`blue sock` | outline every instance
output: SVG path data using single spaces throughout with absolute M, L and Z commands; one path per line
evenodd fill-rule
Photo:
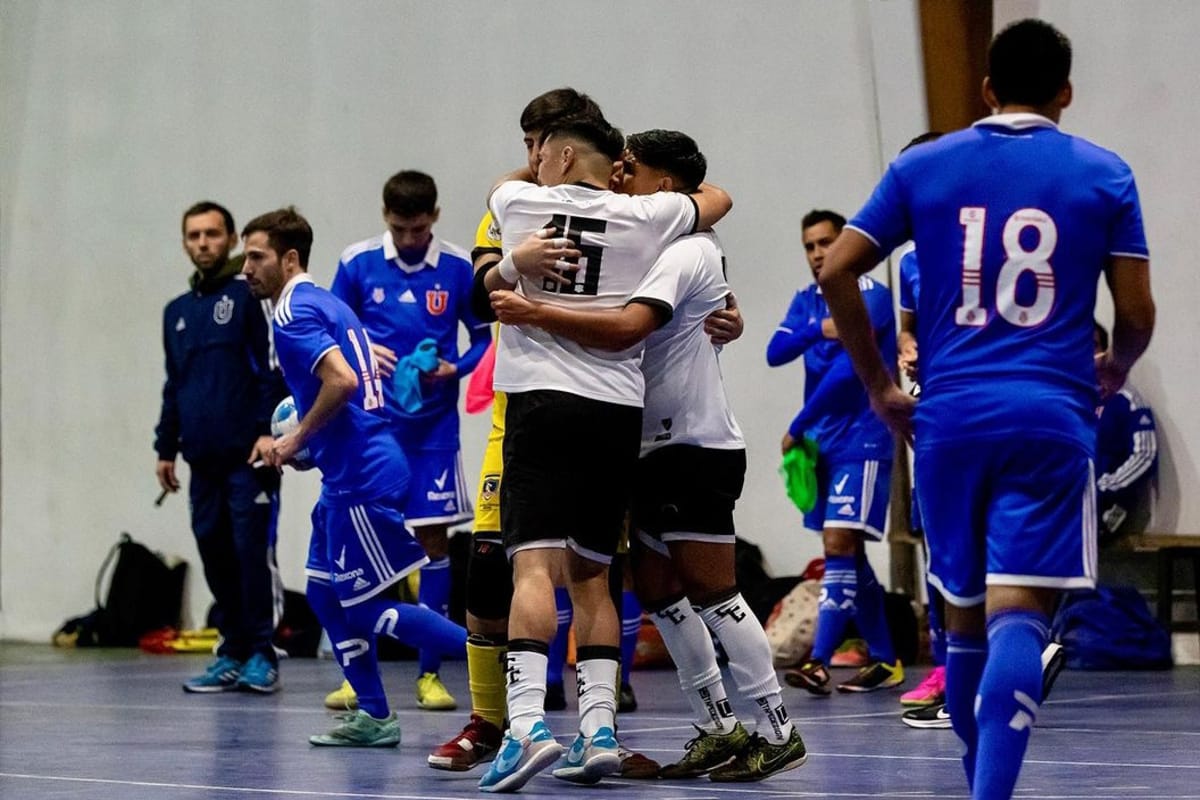
M 352 626 L 364 630 L 371 631 L 376 635 L 386 635 L 412 647 L 420 647 L 431 650 L 440 656 L 465 659 L 467 634 L 464 628 L 423 606 L 386 600 L 378 596 L 348 608 L 345 613 Z
M 450 562 L 448 556 L 430 561 L 431 562 L 421 568 L 418 595 L 418 602 L 445 618 L 448 613 L 448 605 L 450 590 Z M 429 648 L 422 647 L 419 651 L 419 670 L 421 674 L 438 672 L 441 664 L 441 653 Z
M 327 633 L 334 649 L 334 653 L 345 678 L 355 691 L 360 709 L 376 719 L 383 719 L 389 715 L 389 709 L 379 670 L 375 644 L 375 636 L 371 628 L 355 629 L 350 622 L 331 585 L 324 582 L 309 580 L 306 587 L 306 596 L 315 614 Z
M 1020 609 L 1010 609 L 990 616 L 987 623 L 989 655 L 980 685 L 977 715 L 979 738 L 974 794 L 976 798 L 1011 797 L 1016 784 L 1031 731 L 1041 699 L 1041 654 L 1048 640 L 1048 619 L 1038 612 Z
M 978 745 L 978 730 L 975 714 L 975 701 L 988 653 L 988 641 L 986 637 L 947 632 L 946 673 L 946 709 L 950 715 L 953 728 L 966 748 L 962 759 L 969 786 L 973 786 Z
M 854 557 L 826 556 L 825 567 L 812 658 L 827 666 L 834 651 L 841 642 L 847 625 L 855 613 L 857 589 L 857 575 Z
M 943 602 L 937 589 L 931 584 L 926 582 L 928 602 L 928 619 L 932 661 L 935 666 L 944 666 L 946 662 L 947 639 L 943 619 Z
M 861 634 L 867 641 L 871 661 L 883 662 L 890 665 L 897 661 L 886 617 L 884 593 L 864 552 L 856 557 L 856 568 L 858 593 L 855 604 L 854 619 Z
M 633 590 L 624 590 L 622 595 L 620 648 L 621 684 L 629 684 L 638 637 L 641 627 L 642 609 Z
M 548 656 L 546 681 L 548 685 L 563 685 L 563 668 L 567 657 L 568 635 L 573 617 L 573 610 L 568 591 L 564 588 L 555 588 L 555 596 L 557 611 L 557 628 L 555 637 L 550 644 Z

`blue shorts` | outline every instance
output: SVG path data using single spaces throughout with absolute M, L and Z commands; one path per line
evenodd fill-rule
M 308 578 L 331 584 L 343 606 L 351 606 L 375 596 L 413 571 L 428 563 L 424 550 L 405 525 L 405 519 L 399 508 L 383 499 L 361 504 L 334 504 L 322 498 L 315 506 L 311 516 L 313 528 L 305 571 Z
M 451 409 L 449 413 L 420 422 L 404 422 L 396 427 L 395 435 L 408 460 L 411 473 L 409 493 L 404 511 L 408 524 L 413 527 L 444 524 L 452 525 L 472 519 L 474 513 L 470 499 L 472 488 L 468 486 L 462 467 L 458 436 L 457 409 Z
M 1066 589 L 1094 587 L 1096 574 L 1097 540 L 1094 468 L 1091 455 L 1080 446 L 1050 439 L 1010 437 L 1006 439 L 917 446 L 915 456 L 915 479 L 930 557 L 929 581 L 956 607 L 972 606 L 984 602 L 987 584 Z
M 804 515 L 805 526 L 811 530 L 820 531 L 826 528 L 844 528 L 858 530 L 874 541 L 882 539 L 886 521 L 890 490 L 891 460 L 834 460 L 819 456 L 817 466 L 817 499 L 814 508 Z

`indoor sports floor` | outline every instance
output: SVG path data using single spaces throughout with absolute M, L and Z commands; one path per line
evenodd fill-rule
M 5 644 L 0 650 L 0 796 L 6 800 L 65 798 L 140 800 L 292 798 L 394 798 L 405 800 L 483 797 L 476 787 L 482 768 L 469 773 L 438 772 L 425 767 L 426 752 L 458 730 L 466 713 L 418 711 L 411 691 L 416 667 L 411 661 L 384 664 L 385 680 L 402 721 L 404 739 L 398 751 L 310 748 L 306 737 L 333 724 L 320 699 L 341 681 L 334 663 L 321 660 L 285 660 L 282 669 L 283 691 L 273 696 L 185 695 L 179 683 L 206 663 L 205 657 L 144 655 L 132 650 L 57 650 L 42 646 Z M 1200 798 L 1200 666 L 1155 673 L 1063 673 L 1040 716 L 1015 797 L 1100 800 L 1136 798 Z M 759 784 L 607 780 L 597 787 L 577 787 L 540 775 L 522 790 L 524 796 L 647 798 L 654 800 L 733 800 L 748 793 L 778 797 L 879 798 L 967 797 L 952 730 L 914 731 L 899 723 L 898 691 L 817 699 L 785 686 L 785 698 L 810 750 L 807 765 Z M 622 742 L 666 763 L 690 737 L 686 704 L 670 671 L 641 671 L 633 675 L 640 709 L 621 718 Z M 464 661 L 444 666 L 445 681 L 461 702 L 467 699 Z M 564 743 L 573 736 L 574 710 L 549 715 L 551 727 Z M 909 670 L 910 687 L 927 668 Z

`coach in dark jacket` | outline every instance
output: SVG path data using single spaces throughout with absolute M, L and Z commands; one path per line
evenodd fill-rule
M 274 547 L 279 498 L 279 474 L 262 466 L 261 456 L 271 445 L 269 422 L 273 407 L 287 392 L 274 364 L 270 338 L 269 308 L 252 296 L 240 275 L 241 257 L 229 257 L 238 240 L 231 212 L 216 203 L 199 202 L 183 213 L 183 247 L 197 269 L 191 278 L 191 290 L 170 302 L 164 310 L 163 334 L 167 374 L 155 444 L 158 456 L 156 475 L 165 493 L 180 489 L 175 470 L 175 457 L 181 453 L 191 470 L 189 490 L 193 530 L 208 584 L 215 599 L 222 641 L 215 660 L 204 673 L 183 684 L 189 692 L 217 692 L 234 689 L 273 693 L 278 687 L 278 663 L 271 640 L 283 596 L 276 577 Z

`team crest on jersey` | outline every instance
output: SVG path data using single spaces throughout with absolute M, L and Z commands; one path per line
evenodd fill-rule
M 373 289 L 372 298 L 376 304 L 383 303 L 386 298 L 386 293 L 383 287 L 377 287 Z
M 494 218 L 489 225 L 486 234 L 487 238 L 495 242 L 501 241 L 502 234 L 497 221 Z
M 427 290 L 425 294 L 427 311 L 432 315 L 440 315 L 445 312 L 448 305 L 449 291 L 438 288 L 431 290 Z
M 484 476 L 482 483 L 481 497 L 483 501 L 491 501 L 496 495 L 500 482 L 500 474 L 489 474 Z
M 221 299 L 215 303 L 213 310 L 213 319 L 219 325 L 225 325 L 232 319 L 235 302 L 226 295 L 222 295 Z

